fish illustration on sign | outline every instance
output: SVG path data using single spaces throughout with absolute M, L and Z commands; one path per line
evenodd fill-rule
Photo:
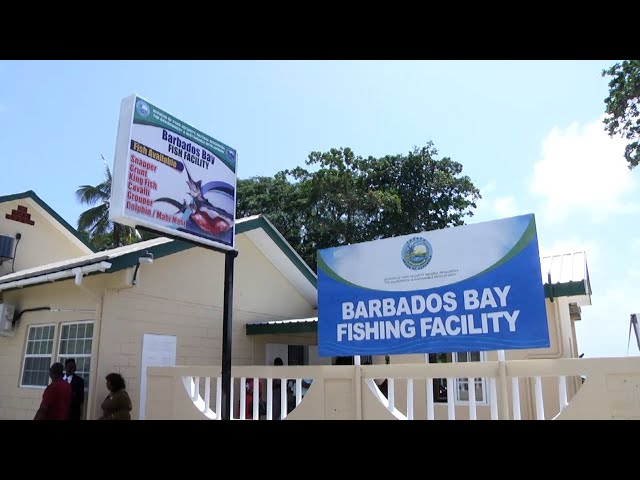
M 229 212 L 221 207 L 214 205 L 206 195 L 211 192 L 220 193 L 229 199 L 234 200 L 234 187 L 225 182 L 213 181 L 202 185 L 202 180 L 194 181 L 185 165 L 184 169 L 187 174 L 188 179 L 186 182 L 189 190 L 186 194 L 191 198 L 188 202 L 184 199 L 180 201 L 167 197 L 158 198 L 153 202 L 164 202 L 174 206 L 179 210 L 175 213 L 188 213 L 188 221 L 192 222 L 191 229 L 195 226 L 206 234 L 218 236 L 232 228 L 234 224 L 233 213 Z

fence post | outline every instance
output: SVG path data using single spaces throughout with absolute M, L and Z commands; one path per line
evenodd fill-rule
M 355 420 L 363 420 L 362 410 L 363 412 L 362 403 L 363 400 L 362 395 L 362 386 L 361 363 L 361 359 L 359 355 L 355 355 L 354 358 L 354 368 L 355 406 Z
M 498 350 L 498 378 L 497 380 L 499 385 L 500 397 L 499 402 L 500 412 L 499 419 L 508 420 L 509 418 L 509 402 L 506 371 L 505 350 Z

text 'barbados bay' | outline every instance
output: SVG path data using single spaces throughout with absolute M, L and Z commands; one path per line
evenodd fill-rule
M 477 313 L 467 313 L 488 308 L 507 308 L 510 286 L 485 288 L 481 290 L 471 289 L 463 291 L 461 299 L 457 298 L 455 292 L 448 291 L 443 294 L 433 293 L 426 295 L 417 294 L 398 298 L 371 299 L 367 301 L 349 302 L 342 302 L 342 323 L 337 324 L 337 342 L 347 341 L 379 340 L 399 338 L 450 336 L 495 333 L 503 331 L 515 332 L 520 310 L 506 310 Z M 457 309 L 461 300 L 465 312 L 461 314 L 453 314 Z M 384 319 L 388 317 L 421 316 L 419 319 L 408 318 Z M 359 319 L 374 319 L 366 321 Z

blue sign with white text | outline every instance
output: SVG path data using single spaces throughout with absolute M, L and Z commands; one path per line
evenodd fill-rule
M 318 343 L 320 356 L 454 352 L 514 349 L 545 348 L 550 344 L 534 214 L 510 218 L 320 250 L 318 254 Z

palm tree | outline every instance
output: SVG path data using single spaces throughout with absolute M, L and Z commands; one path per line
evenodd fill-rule
M 102 155 L 105 171 L 104 180 L 96 186 L 86 185 L 80 186 L 76 192 L 77 199 L 83 204 L 92 205 L 99 204 L 81 213 L 78 219 L 78 230 L 87 235 L 92 245 L 99 249 L 112 248 L 137 242 L 139 238 L 137 231 L 133 228 L 114 223 L 109 220 L 109 201 L 111 193 L 112 177 L 108 164 Z

